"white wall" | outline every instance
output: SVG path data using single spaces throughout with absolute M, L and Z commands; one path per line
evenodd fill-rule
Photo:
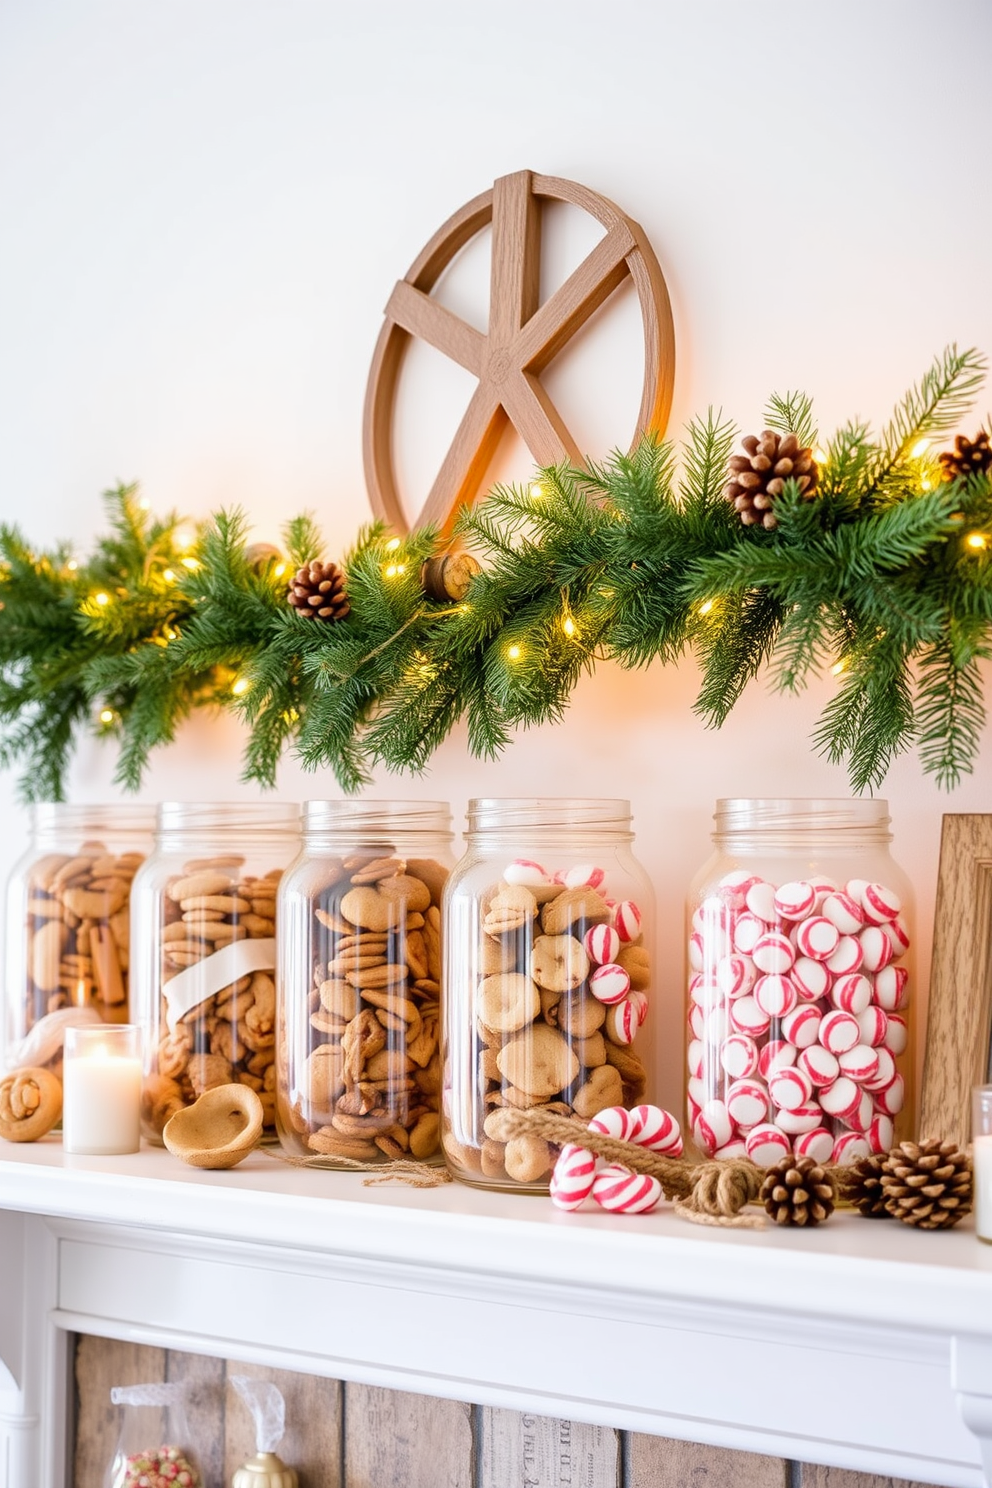
M 947 341 L 992 350 L 988 265 L 992 230 L 988 80 L 992 10 L 984 0 L 809 0 L 611 0 L 504 0 L 499 6 L 408 0 L 4 0 L 0 8 L 0 513 L 40 544 L 69 537 L 84 551 L 103 519 L 99 493 L 118 479 L 140 479 L 153 506 L 201 516 L 227 503 L 246 507 L 259 538 L 275 539 L 284 517 L 309 506 L 324 522 L 330 554 L 341 554 L 367 516 L 359 433 L 366 375 L 388 292 L 441 221 L 498 175 L 525 167 L 573 178 L 610 196 L 645 227 L 668 276 L 679 344 L 672 431 L 712 402 L 752 429 L 770 392 L 799 386 L 813 394 L 824 431 L 856 413 L 877 422 Z M 449 797 L 459 818 L 471 794 L 630 794 L 641 856 L 656 879 L 669 994 L 678 999 L 682 886 L 707 852 L 712 801 L 723 794 L 846 794 L 845 774 L 815 757 L 806 743 L 830 683 L 785 701 L 756 686 L 720 734 L 706 732 L 689 711 L 697 679 L 690 668 L 625 675 L 607 668 L 580 687 L 564 727 L 522 736 L 498 765 L 470 761 L 460 737 L 443 747 L 426 781 L 377 781 L 377 792 Z M 900 857 L 916 879 L 924 948 L 929 938 L 941 813 L 992 810 L 988 744 L 973 778 L 949 798 L 908 757 L 887 781 Z M 629 302 L 566 387 L 580 412 L 579 443 L 597 456 L 628 439 L 639 396 L 640 350 Z M 153 764 L 148 797 L 240 795 L 237 726 L 203 717 Z M 403 462 L 412 494 L 453 419 L 458 382 L 427 358 L 403 396 Z M 113 749 L 87 741 L 73 766 L 71 793 L 81 800 L 112 796 Z M 20 850 L 25 818 L 4 778 L 3 872 Z M 330 775 L 306 776 L 287 761 L 279 787 L 294 797 L 337 793 Z M 472 273 L 451 294 L 471 313 Z M 679 1040 L 675 1003 L 667 1021 L 672 1051 Z M 582 245 L 565 223 L 561 255 Z M 675 1051 L 667 1062 L 671 1100 L 679 1066 Z

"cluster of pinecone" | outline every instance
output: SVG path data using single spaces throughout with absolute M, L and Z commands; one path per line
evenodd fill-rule
M 905 1141 L 887 1153 L 862 1158 L 850 1167 L 834 1171 L 809 1157 L 788 1156 L 767 1171 L 759 1195 L 768 1214 L 780 1225 L 814 1226 L 828 1219 L 839 1195 L 866 1217 L 894 1217 L 909 1225 L 925 1230 L 949 1228 L 972 1210 L 973 1181 L 971 1159 L 952 1142 L 932 1139 L 918 1143 Z

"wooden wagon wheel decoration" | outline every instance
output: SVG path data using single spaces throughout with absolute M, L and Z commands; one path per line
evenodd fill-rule
M 541 373 L 629 275 L 638 293 L 644 332 L 645 383 L 635 432 L 663 433 L 671 403 L 674 369 L 674 332 L 667 288 L 661 268 L 642 229 L 608 199 L 572 181 L 520 171 L 504 177 L 453 215 L 431 239 L 390 296 L 371 366 L 365 401 L 363 436 L 365 472 L 374 513 L 402 533 L 409 527 L 400 502 L 393 463 L 392 430 L 396 391 L 403 357 L 412 337 L 419 337 L 473 374 L 479 380 L 415 525 L 434 523 L 448 533 L 460 505 L 474 500 L 507 422 L 513 424 L 539 466 L 582 460 L 575 441 L 540 381 Z M 606 235 L 543 305 L 539 305 L 541 200 L 562 201 L 586 210 L 606 228 Z M 431 291 L 459 251 L 490 222 L 493 230 L 488 333 L 478 331 L 431 297 Z

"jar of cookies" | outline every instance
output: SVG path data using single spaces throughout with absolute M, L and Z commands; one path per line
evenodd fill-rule
M 711 1157 L 748 1157 L 767 1167 L 790 1152 L 846 1165 L 912 1135 L 913 1077 L 910 952 L 912 915 L 910 883 L 890 855 L 891 830 L 887 802 L 876 799 L 726 799 L 716 803 L 715 852 L 691 886 L 688 908 L 687 1115 L 696 1146 Z
M 527 1192 L 547 1191 L 558 1148 L 532 1133 L 503 1140 L 501 1112 L 508 1107 L 590 1119 L 606 1107 L 634 1105 L 652 1095 L 651 1035 L 653 896 L 648 879 L 633 855 L 630 807 L 628 801 L 584 799 L 479 799 L 469 803 L 467 853 L 454 871 L 445 895 L 444 922 L 442 1143 L 448 1165 L 455 1177 L 473 1185 Z
M 170 1116 L 194 1102 L 207 1089 L 233 1082 L 249 1085 L 262 1098 L 267 1128 L 275 1127 L 275 1024 L 276 892 L 281 873 L 299 850 L 299 806 L 295 803 L 168 803 L 159 806 L 155 849 L 135 879 L 132 907 L 135 1013 L 144 1037 L 143 1135 L 157 1143 Z
M 39 1066 L 60 1070 L 65 1026 L 87 1022 L 127 1023 L 129 1019 L 130 933 L 129 910 L 132 882 L 153 843 L 154 808 L 138 805 L 41 803 L 32 807 L 32 842 L 9 879 L 6 913 L 6 1008 L 3 1056 L 8 1067 Z
M 441 899 L 451 862 L 450 810 L 446 803 L 336 800 L 304 802 L 302 851 L 281 880 L 279 892 L 278 1042 L 278 1132 L 284 1147 L 292 1154 L 375 1164 L 391 1159 L 430 1159 L 438 1151 L 440 1090 L 439 1013 L 441 962 Z

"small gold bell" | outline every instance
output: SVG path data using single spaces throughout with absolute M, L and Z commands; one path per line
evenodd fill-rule
M 298 1488 L 298 1475 L 294 1469 L 285 1465 L 277 1454 L 270 1452 L 263 1452 L 258 1454 L 235 1471 L 232 1480 L 231 1488 Z

